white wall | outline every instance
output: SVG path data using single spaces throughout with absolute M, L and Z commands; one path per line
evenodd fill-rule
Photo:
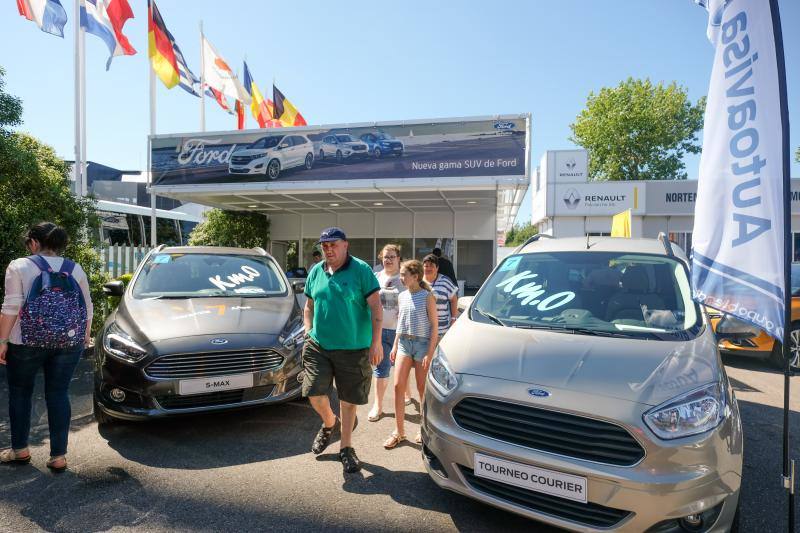
M 456 239 L 482 240 L 484 239 L 495 240 L 496 234 L 494 212 L 456 212 Z

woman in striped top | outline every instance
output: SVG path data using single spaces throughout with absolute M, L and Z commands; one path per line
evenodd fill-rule
M 422 264 L 417 259 L 402 263 L 400 271 L 401 280 L 407 289 L 399 295 L 399 309 L 396 333 L 393 347 L 390 356 L 391 360 L 395 365 L 395 415 L 396 429 L 384 443 L 386 449 L 394 448 L 406 439 L 404 428 L 404 396 L 411 368 L 415 369 L 415 376 L 421 403 L 423 398 L 426 375 L 438 341 L 436 301 L 431 291 L 430 285 L 424 281 Z M 419 432 L 414 440 L 419 443 L 421 439 Z

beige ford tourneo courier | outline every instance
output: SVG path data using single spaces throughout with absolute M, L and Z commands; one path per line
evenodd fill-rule
M 423 457 L 432 479 L 442 487 L 539 521 L 576 531 L 690 532 L 727 531 L 735 526 L 742 471 L 742 431 L 738 408 L 706 317 L 692 298 L 687 260 L 679 247 L 661 239 L 578 238 L 552 239 L 543 236 L 530 242 L 497 266 L 464 313 L 444 337 L 431 366 L 423 409 Z

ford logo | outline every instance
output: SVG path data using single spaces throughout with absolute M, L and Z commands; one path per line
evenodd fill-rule
M 531 396 L 538 397 L 548 397 L 552 394 L 548 391 L 543 389 L 532 388 L 528 390 L 528 392 Z
M 512 122 L 498 122 L 494 124 L 494 128 L 500 130 L 510 130 L 514 128 L 515 124 Z
M 227 339 L 223 338 L 215 338 L 210 340 L 211 344 L 218 345 L 223 345 L 228 343 L 229 342 Z

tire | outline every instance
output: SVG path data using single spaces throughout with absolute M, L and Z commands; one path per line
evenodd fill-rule
M 325 154 L 323 149 L 320 149 L 319 154 L 319 158 L 320 160 L 324 160 L 325 158 Z
M 278 178 L 280 174 L 281 168 L 280 162 L 276 159 L 272 159 L 267 166 L 266 175 L 270 180 L 274 180 Z
M 793 322 L 791 326 L 790 337 L 791 338 L 790 351 L 792 355 L 792 360 L 789 367 L 796 372 L 800 371 L 800 322 Z M 773 342 L 773 346 L 770 358 L 774 366 L 781 370 L 784 368 L 784 363 L 781 344 L 777 342 Z
M 379 147 L 375 147 L 373 151 L 373 154 L 376 159 L 379 159 L 383 157 L 383 153 Z
M 95 420 L 99 426 L 109 425 L 115 421 L 115 419 L 104 412 L 99 405 L 96 392 L 93 395 L 93 416 Z
M 314 158 L 312 153 L 308 153 L 306 156 L 304 166 L 306 170 L 310 170 L 313 168 Z
M 336 153 L 336 162 L 338 163 L 342 163 L 343 157 L 342 152 L 339 150 L 337 150 Z

